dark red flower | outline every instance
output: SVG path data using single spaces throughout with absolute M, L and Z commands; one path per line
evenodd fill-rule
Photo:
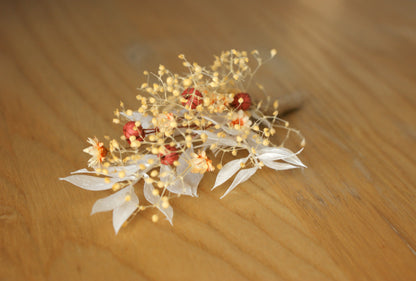
M 160 158 L 161 164 L 167 165 L 171 165 L 175 162 L 174 161 L 178 160 L 179 156 L 178 152 L 177 154 L 178 149 L 176 147 L 168 145 L 165 145 L 165 149 L 164 153 L 159 153 L 158 156 Z
M 235 93 L 234 99 L 231 103 L 230 105 L 236 109 L 247 110 L 249 109 L 252 103 L 250 95 L 247 93 L 237 93 L 236 95 Z
M 188 88 L 182 93 L 182 97 L 186 99 L 187 101 L 182 103 L 183 106 L 187 106 L 191 108 L 191 109 L 195 109 L 198 105 L 202 104 L 203 100 L 201 92 L 198 91 L 193 88 Z
M 124 125 L 123 130 L 124 135 L 129 143 L 131 143 L 130 138 L 131 136 L 135 136 L 137 141 L 143 141 L 145 137 L 145 133 L 142 127 L 142 126 L 137 127 L 134 121 L 129 121 Z

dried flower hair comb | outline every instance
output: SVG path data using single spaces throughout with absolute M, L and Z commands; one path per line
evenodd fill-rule
M 247 52 L 234 50 L 223 52 L 215 58 L 213 65 L 208 68 L 189 62 L 184 55 L 178 55 L 189 72 L 183 75 L 172 73 L 160 64 L 157 73 L 144 72 L 148 80 L 139 89 L 147 96 L 137 95 L 139 105 L 138 110 L 125 109 L 123 102 L 115 112 L 114 124 L 123 124 L 123 133 L 121 140 L 109 139 L 107 147 L 96 138 L 89 138 L 90 147 L 83 150 L 92 156 L 87 163 L 93 170 L 81 169 L 62 179 L 87 190 L 99 191 L 104 190 L 113 190 L 111 195 L 95 202 L 91 214 L 107 211 L 113 211 L 113 226 L 116 233 L 132 217 L 140 211 L 150 208 L 157 208 L 172 225 L 173 210 L 169 200 L 182 195 L 197 196 L 197 188 L 205 173 L 219 169 L 213 189 L 221 185 L 237 174 L 221 198 L 225 196 L 239 184 L 249 179 L 259 169 L 265 166 L 277 170 L 282 170 L 305 167 L 297 156 L 303 149 L 305 141 L 299 131 L 289 127 L 287 122 L 278 117 L 278 101 L 268 102 L 274 113 L 268 114 L 262 113 L 262 102 L 255 104 L 247 91 L 255 74 L 261 65 L 276 55 L 276 50 L 272 49 L 268 59 L 263 60 L 256 50 L 251 53 L 256 65 L 251 66 Z M 291 134 L 298 136 L 299 148 L 295 153 L 284 146 Z M 298 104 L 300 98 L 297 97 L 286 103 L 290 110 Z M 224 163 L 225 154 L 244 156 Z M 139 203 L 139 196 L 142 192 L 147 203 Z M 278 144 L 272 144 L 271 137 L 281 138 Z M 151 216 L 155 223 L 158 219 L 158 214 Z M 261 84 L 256 86 L 263 91 Z

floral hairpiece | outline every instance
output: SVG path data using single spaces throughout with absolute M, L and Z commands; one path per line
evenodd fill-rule
M 272 49 L 268 59 L 263 60 L 256 50 L 250 53 L 256 62 L 254 67 L 250 65 L 247 52 L 234 50 L 222 52 L 220 56 L 216 56 L 213 64 L 208 68 L 189 62 L 184 55 L 178 55 L 189 72 L 183 75 L 172 73 L 161 64 L 156 74 L 144 71 L 147 81 L 138 89 L 146 95 L 136 95 L 139 105 L 138 110 L 125 109 L 123 102 L 115 112 L 114 124 L 123 124 L 123 134 L 120 141 L 107 138 L 108 143 L 107 147 L 95 137 L 88 139 L 90 146 L 83 151 L 91 155 L 87 165 L 94 170 L 81 169 L 62 179 L 87 190 L 99 191 L 104 190 L 112 190 L 112 194 L 95 202 L 91 214 L 113 210 L 113 226 L 116 233 L 131 218 L 140 211 L 150 208 L 157 208 L 172 225 L 173 210 L 170 204 L 171 199 L 182 195 L 197 196 L 198 186 L 205 173 L 219 170 L 212 189 L 220 186 L 236 174 L 234 179 L 221 198 L 225 196 L 239 184 L 249 179 L 258 170 L 265 166 L 277 170 L 282 170 L 305 167 L 297 156 L 303 149 L 305 141 L 300 132 L 289 127 L 287 122 L 278 117 L 278 100 L 272 102 L 273 114 L 267 115 L 262 112 L 262 102 L 255 104 L 247 91 L 256 73 L 261 65 L 276 55 L 276 50 Z M 299 137 L 299 148 L 296 153 L 283 146 L 292 132 Z M 242 157 L 224 163 L 225 154 Z M 282 137 L 278 145 L 270 142 L 273 135 Z M 139 203 L 139 197 L 142 193 L 147 203 Z M 158 221 L 158 214 L 152 216 L 152 222 Z M 284 134 L 277 134 L 278 130 L 283 130 Z M 259 90 L 263 90 L 262 86 L 258 85 Z

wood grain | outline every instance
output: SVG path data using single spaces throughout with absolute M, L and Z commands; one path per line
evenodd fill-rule
M 416 3 L 410 0 L 390 1 L 317 1 L 149 1 L 60 1 L 43 0 L 39 1 L 0 1 L 0 152 L 0 280 L 416 280 L 416 167 L 415 163 L 416 137 Z M 293 126 L 301 130 L 307 139 L 307 146 L 301 158 L 310 167 L 304 170 L 276 172 L 264 169 L 223 200 L 219 199 L 224 189 L 210 191 L 214 176 L 205 178 L 198 198 L 181 198 L 173 202 L 175 212 L 173 228 L 167 222 L 151 223 L 151 211 L 139 215 L 115 237 L 109 213 L 89 216 L 92 203 L 108 193 L 84 191 L 57 179 L 85 165 L 87 156 L 80 153 L 88 136 L 117 135 L 120 128 L 111 124 L 112 112 L 120 100 L 132 104 L 144 69 L 155 69 L 161 63 L 174 70 L 179 70 L 178 52 L 207 65 L 214 54 L 228 48 L 266 50 L 278 48 L 278 58 L 265 66 L 259 77 L 272 97 L 299 91 L 307 93 L 308 97 L 303 109 L 286 117 Z

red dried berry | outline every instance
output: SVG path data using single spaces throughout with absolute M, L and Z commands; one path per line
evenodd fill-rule
M 236 95 L 235 93 L 234 99 L 231 103 L 230 105 L 236 109 L 247 110 L 249 109 L 252 103 L 250 95 L 247 93 L 237 93 Z
M 186 99 L 187 101 L 182 103 L 183 106 L 187 106 L 191 108 L 191 109 L 195 109 L 198 105 L 202 104 L 203 100 L 201 92 L 198 91 L 193 88 L 188 88 L 182 93 L 182 97 Z
M 168 145 L 165 145 L 165 153 L 159 153 L 158 156 L 160 159 L 161 164 L 167 165 L 171 165 L 175 162 L 174 161 L 178 160 L 179 156 L 178 152 L 177 154 L 178 149 L 176 147 Z
M 137 141 L 143 141 L 145 137 L 145 133 L 143 128 L 142 127 L 142 126 L 137 127 L 134 121 L 129 121 L 124 125 L 123 130 L 124 135 L 129 143 L 131 143 L 130 138 L 131 136 L 135 136 Z

